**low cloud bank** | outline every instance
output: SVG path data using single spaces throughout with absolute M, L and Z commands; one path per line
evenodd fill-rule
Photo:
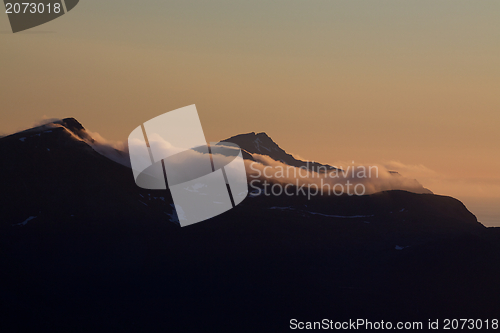
M 253 182 L 255 188 L 264 186 L 268 183 L 312 187 L 317 188 L 322 194 L 354 194 L 358 195 L 371 194 L 378 192 L 390 190 L 403 190 L 418 193 L 433 193 L 425 188 L 416 180 L 407 178 L 397 173 L 392 172 L 385 166 L 380 164 L 366 165 L 355 164 L 354 162 L 337 164 L 334 169 L 329 169 L 325 167 L 314 168 L 312 169 L 294 167 L 275 160 L 265 155 L 253 154 L 254 161 L 246 161 L 247 172 L 251 183 Z
M 432 193 L 417 181 L 392 172 L 386 165 L 376 164 L 367 166 L 353 163 L 338 164 L 337 170 L 320 169 L 316 170 L 308 170 L 291 166 L 275 160 L 266 155 L 252 154 L 255 161 L 245 160 L 245 165 L 249 180 L 256 187 L 262 186 L 265 181 L 275 184 L 291 184 L 295 186 L 301 186 L 318 188 L 322 194 L 331 194 L 338 193 L 343 186 L 343 191 L 360 195 L 390 190 L 404 190 L 416 193 Z M 130 167 L 130 157 L 127 143 L 107 141 L 99 133 L 86 131 L 95 141 L 90 145 L 99 153 L 123 165 Z M 167 142 L 162 142 L 163 150 L 170 151 L 171 156 L 180 151 Z M 164 141 L 159 138 L 152 138 L 152 141 Z M 202 153 L 199 158 L 203 158 Z

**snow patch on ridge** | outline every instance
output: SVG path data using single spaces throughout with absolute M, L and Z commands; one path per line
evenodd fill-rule
M 20 223 L 14 224 L 11 226 L 24 226 L 30 221 L 38 217 L 34 216 L 32 216 L 28 218 L 24 221 Z

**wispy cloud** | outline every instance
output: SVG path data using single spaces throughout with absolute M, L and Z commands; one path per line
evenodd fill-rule
M 387 168 L 398 172 L 407 177 L 417 179 L 426 187 L 431 189 L 434 193 L 439 194 L 452 196 L 458 198 L 466 197 L 487 198 L 500 198 L 500 177 L 488 177 L 482 176 L 480 170 L 475 174 L 465 173 L 459 177 L 452 175 L 443 174 L 435 171 L 423 165 L 413 165 L 405 164 L 399 161 L 390 161 L 382 164 Z
M 337 184 L 343 185 L 350 184 L 354 187 L 358 184 L 364 185 L 366 195 L 382 191 L 391 190 L 404 190 L 417 193 L 431 193 L 426 189 L 416 180 L 389 172 L 392 171 L 382 164 L 363 165 L 352 163 L 338 163 L 334 166 L 341 171 L 336 171 L 316 170 L 310 171 L 290 166 L 281 162 L 277 161 L 266 155 L 253 154 L 254 159 L 258 162 L 246 161 L 247 171 L 251 178 L 266 180 L 273 182 L 286 183 L 310 186 L 316 186 L 322 188 L 332 188 Z

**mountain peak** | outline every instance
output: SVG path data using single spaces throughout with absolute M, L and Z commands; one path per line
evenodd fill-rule
M 266 155 L 277 161 L 281 162 L 285 164 L 297 167 L 303 167 L 310 168 L 322 165 L 314 162 L 310 163 L 304 161 L 298 160 L 290 154 L 289 154 L 278 145 L 267 133 L 263 132 L 258 133 L 250 132 L 251 133 L 240 134 L 221 141 L 224 142 L 230 142 L 236 144 L 245 151 L 251 154 Z M 326 166 L 330 169 L 334 169 L 332 166 Z
M 271 138 L 271 137 L 264 132 L 257 133 L 253 132 L 249 132 L 251 133 L 240 134 L 232 137 L 222 141 L 225 142 L 230 142 L 234 143 L 238 145 L 243 149 L 252 154 L 263 154 L 270 155 L 271 152 L 276 152 L 281 155 L 287 153 L 277 145 Z
M 95 140 L 89 134 L 80 122 L 71 117 L 62 119 L 49 121 L 45 123 L 40 124 L 37 126 L 7 136 L 1 139 L 12 140 L 11 139 L 24 141 L 26 139 L 36 138 L 41 136 L 46 137 L 50 136 L 55 138 L 61 135 L 78 141 L 82 141 L 88 144 L 94 144 Z
M 55 124 L 62 125 L 67 130 L 75 135 L 79 138 L 83 140 L 88 142 L 93 143 L 95 142 L 93 138 L 88 134 L 86 130 L 80 122 L 74 118 L 70 117 L 72 118 L 65 118 L 59 121 L 56 121 L 52 123 Z
M 85 130 L 85 129 L 81 123 L 79 121 L 72 117 L 68 118 L 65 118 L 59 121 L 54 122 L 54 123 L 58 123 L 66 127 L 67 129 L 74 130 L 78 131 Z

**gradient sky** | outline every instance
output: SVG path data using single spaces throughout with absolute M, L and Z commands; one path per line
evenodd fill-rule
M 282 148 L 303 158 L 340 165 L 341 161 L 384 164 L 418 180 L 436 193 L 454 196 L 464 201 L 482 222 L 500 220 L 500 56 L 500 1 L 424 0 L 411 1 L 387 0 L 239 0 L 181 1 L 81 0 L 79 5 L 67 15 L 39 27 L 12 35 L 6 14 L 0 14 L 0 132 L 5 134 L 26 128 L 44 117 L 75 117 L 86 127 L 108 139 L 124 141 L 136 126 L 157 115 L 187 105 L 196 103 L 208 141 L 215 141 L 244 132 L 267 132 Z M 478 208 L 490 201 L 489 208 Z

